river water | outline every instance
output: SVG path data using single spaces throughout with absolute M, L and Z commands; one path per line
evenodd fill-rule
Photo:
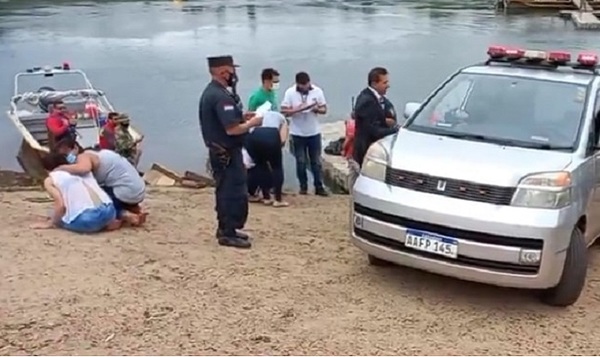
M 554 14 L 508 16 L 495 13 L 493 0 L 415 0 L 409 1 L 377 0 L 260 0 L 134 1 L 0 0 L 0 99 L 3 112 L 12 93 L 12 77 L 16 72 L 33 66 L 49 64 L 56 65 L 68 60 L 72 65 L 85 70 L 95 86 L 105 91 L 118 110 L 127 111 L 146 137 L 142 168 L 159 161 L 174 169 L 203 171 L 206 154 L 199 135 L 197 112 L 198 97 L 208 79 L 205 57 L 209 55 L 232 54 L 241 66 L 239 91 L 245 102 L 250 91 L 259 85 L 260 70 L 265 67 L 276 67 L 282 75 L 282 89 L 291 84 L 296 71 L 309 71 L 314 83 L 324 89 L 331 113 L 326 120 L 340 120 L 350 111 L 350 98 L 358 93 L 365 85 L 367 71 L 374 66 L 386 66 L 391 72 L 392 87 L 389 96 L 399 111 L 409 100 L 420 100 L 451 72 L 462 66 L 483 60 L 488 44 L 514 44 L 545 49 L 589 50 L 600 46 L 599 33 L 578 31 Z M 18 169 L 14 157 L 21 139 L 4 114 L 0 123 L 0 168 Z M 287 182 L 295 182 L 288 158 Z

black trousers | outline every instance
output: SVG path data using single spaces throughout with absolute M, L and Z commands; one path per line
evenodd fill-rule
M 219 157 L 218 153 L 212 149 L 209 149 L 209 154 L 210 162 L 216 187 L 215 192 L 215 200 L 216 204 L 215 209 L 217 214 L 218 228 L 222 231 L 224 235 L 235 236 L 235 229 L 242 229 L 247 221 L 248 213 L 248 203 L 246 170 L 243 161 L 243 157 L 241 147 L 229 150 L 230 161 L 226 165 Z
M 284 178 L 282 144 L 278 128 L 257 127 L 247 136 L 246 149 L 256 165 L 253 172 L 256 176 L 256 181 L 261 190 L 264 199 L 270 199 L 270 192 L 272 188 L 275 195 L 275 199 L 279 201 L 282 199 L 282 190 Z

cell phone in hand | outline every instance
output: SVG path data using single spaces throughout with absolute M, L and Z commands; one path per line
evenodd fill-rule
M 319 104 L 316 102 L 313 103 L 308 105 L 306 105 L 302 111 L 303 112 L 307 112 L 312 110 Z

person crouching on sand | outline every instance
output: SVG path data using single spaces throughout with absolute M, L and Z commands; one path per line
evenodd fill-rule
M 82 153 L 72 140 L 67 139 L 56 144 L 56 152 L 65 156 L 68 164 L 59 166 L 57 169 L 76 175 L 85 175 L 91 172 L 102 188 L 112 200 L 117 211 L 117 218 L 133 226 L 138 226 L 145 222 L 147 214 L 142 212 L 141 204 L 145 197 L 145 182 L 136 169 L 126 158 L 111 150 L 100 150 L 86 149 Z
M 282 200 L 282 189 L 284 181 L 283 162 L 283 156 L 282 149 L 288 137 L 288 126 L 284 116 L 280 113 L 273 111 L 269 111 L 264 114 L 262 125 L 252 129 L 247 136 L 246 141 L 246 148 L 250 156 L 256 165 L 259 186 L 263 197 L 262 202 L 266 205 L 272 205 L 275 207 L 285 207 L 289 204 Z M 271 188 L 274 192 L 275 200 L 271 200 Z
M 50 153 L 42 159 L 43 167 L 49 171 L 49 175 L 44 182 L 44 187 L 53 200 L 54 209 L 52 217 L 43 222 L 32 225 L 34 229 L 60 228 L 79 233 L 95 233 L 105 230 L 114 230 L 119 228 L 121 224 L 116 218 L 116 209 L 111 199 L 100 187 L 91 173 L 79 176 L 55 170 L 59 166 L 67 163 L 65 157 L 57 153 Z

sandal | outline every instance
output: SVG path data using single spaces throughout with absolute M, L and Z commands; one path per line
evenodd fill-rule
M 274 201 L 273 204 L 274 207 L 285 207 L 289 206 L 289 203 L 284 201 Z
M 264 205 L 270 206 L 268 205 L 273 205 L 274 203 L 275 202 L 271 199 L 263 199 L 262 202 Z

